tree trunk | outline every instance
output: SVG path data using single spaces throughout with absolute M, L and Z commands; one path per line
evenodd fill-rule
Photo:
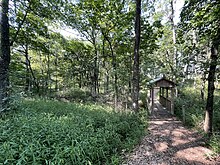
M 8 104 L 8 96 L 9 78 L 9 73 L 10 55 L 10 50 L 9 31 L 8 12 L 9 0 L 1 0 L 0 3 L 0 37 L 1 35 L 0 44 L 0 112 L 5 110 L 7 108 Z
M 118 81 L 117 66 L 117 62 L 116 55 L 114 53 L 112 45 L 109 39 L 106 40 L 108 41 L 111 52 L 112 59 L 112 63 L 114 75 L 114 95 L 115 109 L 118 107 L 119 91 L 118 93 Z
M 118 88 L 118 81 L 117 66 L 117 58 L 115 54 L 114 53 L 113 47 L 112 43 L 107 35 L 103 30 L 102 33 L 106 41 L 108 42 L 111 53 L 112 60 L 112 64 L 114 75 L 114 97 L 115 109 L 117 108 L 118 104 L 119 95 Z
M 139 96 L 139 82 L 140 78 L 139 67 L 139 57 L 140 39 L 141 27 L 140 23 L 141 13 L 141 0 L 136 0 L 136 11 L 135 28 L 135 40 L 134 55 L 133 72 L 133 83 L 132 98 L 132 102 L 133 102 L 132 106 L 134 111 L 137 112 L 138 112 L 139 108 L 138 102 Z
M 171 9 L 171 13 L 170 20 L 172 28 L 172 33 L 173 37 L 172 35 L 173 41 L 173 52 L 174 50 L 173 55 L 173 63 L 174 61 L 173 67 L 174 69 L 172 75 L 173 73 L 173 81 L 177 80 L 176 79 L 177 74 L 176 76 L 177 64 L 177 55 L 176 40 L 176 29 L 174 21 L 174 14 L 175 16 L 174 9 L 174 0 L 172 0 L 170 1 Z
M 95 32 L 93 28 L 92 35 L 92 43 L 94 47 L 95 51 L 94 49 L 95 53 L 94 64 L 93 74 L 93 78 L 92 82 L 93 86 L 94 90 L 93 88 L 93 92 L 92 94 L 94 98 L 95 101 L 98 94 L 99 90 L 98 88 L 99 80 L 98 82 L 99 76 L 99 66 L 98 66 L 99 64 L 98 59 L 99 61 L 97 45 L 95 34 Z
M 55 77 L 55 91 L 58 91 L 58 56 L 56 53 L 55 58 L 55 74 L 56 72 Z
M 96 49 L 96 56 L 94 62 L 94 87 L 95 97 L 98 95 L 99 91 L 98 85 L 99 83 L 98 79 L 99 77 L 99 73 L 98 58 L 98 53 Z
M 214 87 L 215 75 L 216 69 L 218 57 L 218 48 L 219 44 L 215 42 L 214 42 L 211 48 L 211 59 L 209 71 L 208 80 L 208 93 L 206 106 L 205 115 L 204 129 L 205 133 L 207 133 L 210 137 L 212 134 L 212 130 L 213 112 L 213 105 L 214 95 L 215 85 Z
M 24 16 L 22 20 L 18 25 L 18 26 L 17 30 L 15 34 L 12 38 L 11 43 L 10 41 L 10 46 L 14 46 L 13 45 L 17 38 L 21 29 L 23 24 L 24 24 L 29 11 L 30 11 L 31 5 L 31 1 L 29 0 L 29 3 L 27 8 L 26 9 L 25 15 Z M 5 1 L 7 0 L 3 0 L 1 1 Z M 16 10 L 16 5 L 15 8 Z
M 38 82 L 37 84 L 37 80 L 34 73 L 32 68 L 31 65 L 30 59 L 29 58 L 28 47 L 26 44 L 25 51 L 26 64 L 28 67 L 28 69 L 31 73 L 31 75 L 33 79 L 32 81 L 33 81 L 35 86 L 37 90 L 37 92 L 38 94 L 40 89 L 38 88 L 40 88 Z
M 130 63 L 129 72 L 129 79 L 128 81 L 129 93 L 130 98 L 132 95 L 132 80 L 133 74 L 132 76 L 133 71 L 132 62 L 133 61 L 132 54 L 130 54 L 129 59 L 129 65 Z
M 205 71 L 204 71 L 202 79 L 201 90 L 200 90 L 202 102 L 203 101 L 205 100 L 205 88 L 206 76 Z
M 25 80 L 26 78 L 25 83 L 25 91 L 30 91 L 30 73 L 29 64 L 28 49 L 28 44 L 26 44 L 25 47 L 25 54 L 26 60 L 25 64 L 26 70 L 26 75 Z
M 106 95 L 109 91 L 109 74 L 108 69 L 105 74 L 105 93 Z
M 48 90 L 49 87 L 49 93 L 50 95 L 51 93 L 51 84 L 52 86 L 51 81 L 51 72 L 50 67 L 51 69 L 50 62 L 51 64 L 50 55 L 48 52 L 47 57 L 47 81 L 46 79 L 47 83 L 47 90 Z M 48 91 L 45 91 L 47 94 Z

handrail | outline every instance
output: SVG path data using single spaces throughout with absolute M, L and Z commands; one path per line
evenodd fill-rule
M 171 102 L 171 99 L 169 98 L 163 97 L 165 96 L 160 95 L 160 97 L 165 98 L 163 99 L 167 100 Z

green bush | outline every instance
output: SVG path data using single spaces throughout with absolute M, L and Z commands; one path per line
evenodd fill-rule
M 91 94 L 88 90 L 77 88 L 72 88 L 70 89 L 57 92 L 55 97 L 62 98 L 64 98 L 70 101 L 80 102 L 84 102 L 93 101 L 92 95 Z
M 194 127 L 198 130 L 198 129 L 202 130 L 203 129 L 203 125 L 205 110 L 206 101 L 203 101 L 200 97 L 200 93 L 199 89 L 189 88 L 191 87 L 186 87 L 181 89 L 181 93 L 179 94 L 178 98 L 175 99 L 175 113 L 178 118 L 182 119 L 182 109 L 183 105 L 185 105 L 186 121 L 185 123 L 187 126 Z M 214 105 L 213 125 L 213 128 L 214 134 L 209 144 L 213 149 L 215 152 L 220 153 L 220 135 L 219 137 L 220 129 L 220 113 L 219 109 L 220 105 L 220 91 L 215 90 Z
M 220 153 L 220 134 L 214 134 L 211 139 L 209 144 L 210 144 L 211 147 L 215 153 Z
M 183 115 L 182 110 L 184 107 L 185 111 L 185 125 L 186 125 L 190 127 L 195 127 L 199 129 L 200 129 L 201 125 L 202 121 L 203 123 L 204 113 L 204 106 L 205 106 L 203 101 L 198 97 L 199 96 L 195 94 L 194 95 L 192 91 L 191 93 L 182 93 L 182 95 L 179 95 L 179 97 L 175 99 L 175 114 L 178 118 L 182 120 L 183 119 Z
M 21 109 L 12 112 L 0 119 L 0 164 L 72 164 L 76 165 L 87 164 L 119 164 L 120 160 L 120 152 L 123 150 L 129 150 L 140 138 L 143 134 L 145 125 L 138 115 L 130 113 L 115 113 L 110 107 L 96 105 L 94 104 L 86 105 L 58 102 L 59 101 L 27 100 L 20 103 Z

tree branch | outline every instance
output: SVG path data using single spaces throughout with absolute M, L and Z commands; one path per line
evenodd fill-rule
M 31 0 L 29 0 L 29 6 L 28 6 L 25 14 L 20 24 L 19 25 L 17 30 L 13 38 L 10 43 L 10 46 L 14 46 L 13 45 L 17 38 L 22 26 L 24 23 L 26 19 L 26 18 L 31 6 L 31 2 L 30 4 Z

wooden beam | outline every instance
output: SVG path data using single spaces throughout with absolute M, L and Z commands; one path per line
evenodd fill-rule
M 174 98 L 175 88 L 171 88 L 171 114 L 174 115 Z
M 166 110 L 169 110 L 168 105 L 168 88 L 166 86 Z
M 150 112 L 153 112 L 154 108 L 154 88 L 152 88 L 152 99 L 151 97 L 152 101 L 152 111 Z
M 161 99 L 162 89 L 161 91 L 162 88 L 160 86 L 159 91 L 159 101 L 161 104 Z

